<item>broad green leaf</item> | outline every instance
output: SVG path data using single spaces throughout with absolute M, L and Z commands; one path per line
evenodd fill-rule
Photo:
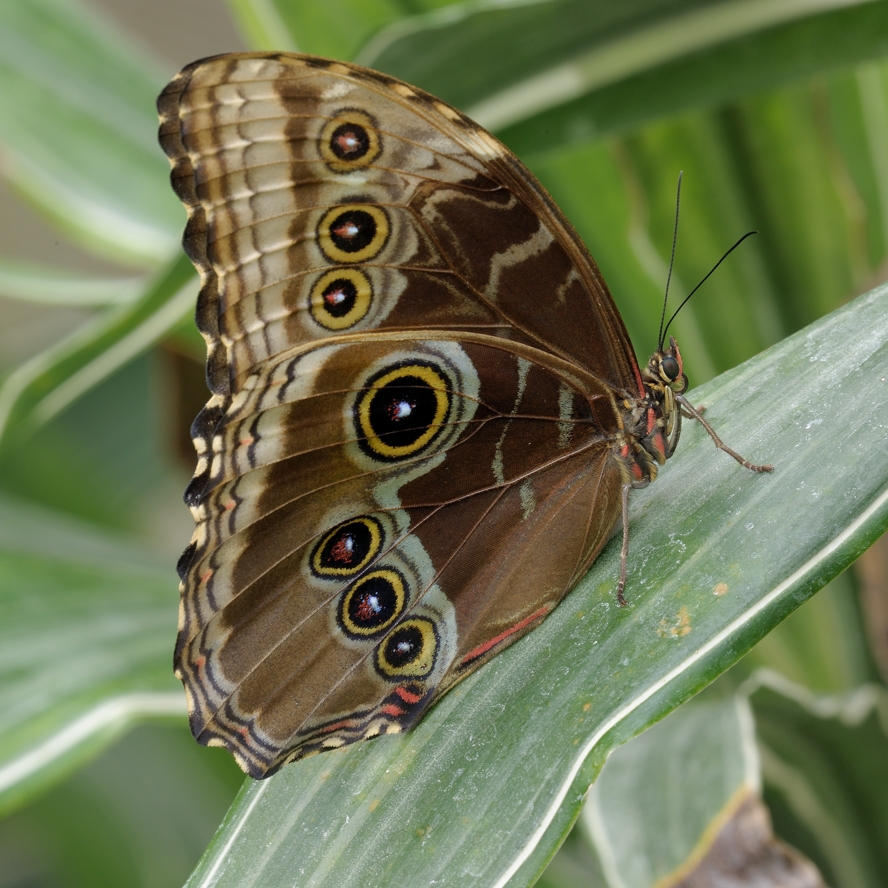
M 174 574 L 126 543 L 91 532 L 85 525 L 6 497 L 0 500 L 0 672 L 0 809 L 11 808 L 84 763 L 136 720 L 184 715 L 184 698 L 169 666 L 176 621 L 176 586 Z
M 887 421 L 871 408 L 888 379 L 888 287 L 861 298 L 691 395 L 724 438 L 751 458 L 774 460 L 774 475 L 753 477 L 716 451 L 701 429 L 686 429 L 680 453 L 651 488 L 633 498 L 628 608 L 618 608 L 613 600 L 619 547 L 615 541 L 545 624 L 452 691 L 415 730 L 402 738 L 388 737 L 308 759 L 244 789 L 189 885 L 288 885 L 297 871 L 304 882 L 342 886 L 376 884 L 529 885 L 541 871 L 578 812 L 584 794 L 611 749 L 666 713 L 714 678 L 861 552 L 888 524 Z
M 709 850 L 719 831 L 744 803 L 760 794 L 759 762 L 752 716 L 744 697 L 734 696 L 720 700 L 690 701 L 662 721 L 617 750 L 609 758 L 584 807 L 580 823 L 598 853 L 610 884 L 631 888 L 647 888 L 672 881 L 681 869 L 687 873 Z
M 818 696 L 772 672 L 759 672 L 746 687 L 755 717 L 768 803 L 780 834 L 810 856 L 819 865 L 832 888 L 881 888 L 888 865 L 888 797 L 884 791 L 888 781 L 888 696 L 882 686 L 866 685 L 840 696 Z
M 45 352 L 39 354 L 9 374 L 0 386 L 0 434 L 7 432 L 19 422 L 30 428 L 44 423 L 117 369 L 152 345 L 194 308 L 198 286 L 191 263 L 181 255 L 147 288 L 141 298 L 103 313 Z
M 740 36 L 668 61 L 661 65 L 653 64 L 624 79 L 602 86 L 591 93 L 523 120 L 501 128 L 499 137 L 521 154 L 544 153 L 551 145 L 597 138 L 609 133 L 636 129 L 652 121 L 694 109 L 714 109 L 739 98 L 872 59 L 884 58 L 885 50 L 880 34 L 888 5 L 882 0 L 867 0 L 857 4 L 835 4 L 843 8 L 784 24 L 762 32 Z M 750 3 L 749 6 L 783 5 Z M 730 3 L 711 5 L 729 7 Z
M 615 4 L 600 0 L 556 0 L 552 2 L 465 3 L 398 22 L 381 32 L 363 48 L 356 60 L 412 82 L 455 104 L 487 128 L 502 130 L 505 140 L 523 153 L 545 150 L 552 145 L 590 138 L 692 107 L 713 106 L 740 95 L 790 80 L 885 54 L 880 28 L 888 5 L 883 0 L 786 2 L 778 0 L 727 0 L 713 4 L 690 0 L 666 4 L 645 0 Z
M 133 302 L 144 289 L 144 280 L 138 277 L 127 277 L 115 278 L 91 276 L 76 272 L 64 272 L 54 268 L 38 266 L 0 258 L 0 295 L 29 302 L 71 306 L 101 306 Z
M 322 3 L 294 3 L 287 0 L 228 0 L 230 8 L 243 33 L 256 49 L 299 51 L 340 59 L 350 59 L 360 46 L 381 27 L 416 9 L 414 3 L 395 0 L 326 0 Z
M 153 104 L 167 77 L 156 63 L 142 57 L 133 45 L 77 0 L 4 0 L 0 5 L 0 143 L 4 149 L 2 170 L 5 176 L 75 240 L 116 259 L 152 263 L 166 259 L 177 246 L 182 211 L 164 183 L 168 180 L 166 161 L 156 147 L 157 120 Z

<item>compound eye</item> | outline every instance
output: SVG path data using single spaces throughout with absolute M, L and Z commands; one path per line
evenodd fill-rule
M 671 381 L 675 381 L 678 377 L 681 371 L 679 362 L 673 357 L 667 355 L 660 361 L 660 368 L 663 375 Z

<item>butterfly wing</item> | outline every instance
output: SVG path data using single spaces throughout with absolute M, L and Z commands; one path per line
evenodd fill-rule
M 198 527 L 184 574 L 176 668 L 189 693 L 194 734 L 203 742 L 230 746 L 247 772 L 261 777 L 292 757 L 410 726 L 443 691 L 543 619 L 605 542 L 618 511 L 620 478 L 608 430 L 600 427 L 590 405 L 588 385 L 569 365 L 543 367 L 530 359 L 536 352 L 492 337 L 459 333 L 424 339 L 395 333 L 338 339 L 290 351 L 262 368 L 215 426 L 206 491 L 193 506 Z M 599 383 L 599 401 L 610 404 L 608 389 Z
M 290 346 L 325 336 L 371 329 L 465 329 L 525 342 L 574 362 L 617 388 L 643 394 L 639 372 L 623 322 L 589 253 L 537 180 L 502 144 L 455 109 L 402 82 L 356 66 L 299 55 L 235 54 L 197 62 L 183 70 L 160 95 L 161 143 L 173 163 L 172 184 L 190 211 L 184 246 L 205 277 L 197 319 L 210 344 L 210 380 L 214 391 L 223 392 L 253 367 Z M 348 225 L 358 226 L 358 233 L 348 238 Z
M 616 398 L 642 387 L 623 325 L 591 257 L 538 183 L 502 145 L 455 110 L 407 85 L 361 68 L 303 56 L 241 54 L 197 62 L 177 76 L 159 99 L 162 144 L 172 161 L 174 187 L 190 212 L 184 245 L 204 277 L 196 318 L 208 344 L 208 380 L 214 395 L 193 426 L 199 466 L 186 495 L 198 528 L 179 565 L 182 589 L 176 668 L 189 696 L 193 732 L 201 742 L 229 746 L 246 772 L 263 777 L 291 758 L 410 726 L 441 693 L 543 619 L 597 554 L 619 516 L 620 468 L 612 453 L 622 426 Z

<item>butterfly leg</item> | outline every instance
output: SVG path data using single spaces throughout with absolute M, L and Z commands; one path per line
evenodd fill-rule
M 745 459 L 735 451 L 723 443 L 719 436 L 698 410 L 682 395 L 676 394 L 675 397 L 683 413 L 686 417 L 695 419 L 702 425 L 711 437 L 717 448 L 725 452 L 746 468 L 752 471 L 760 473 L 773 471 L 773 466 L 769 464 L 761 465 L 754 464 Z

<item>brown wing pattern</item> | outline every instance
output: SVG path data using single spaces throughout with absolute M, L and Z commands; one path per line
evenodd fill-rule
M 186 496 L 198 526 L 179 564 L 182 590 L 175 668 L 188 693 L 193 732 L 201 742 L 229 747 L 245 771 L 258 778 L 303 755 L 409 727 L 449 687 L 541 621 L 602 548 L 619 514 L 620 465 L 612 456 L 623 430 L 617 398 L 642 389 L 622 322 L 591 259 L 541 187 L 503 146 L 450 107 L 399 82 L 360 68 L 302 56 L 241 54 L 197 62 L 177 76 L 160 97 L 161 143 L 172 161 L 174 187 L 190 212 L 184 246 L 204 277 L 196 318 L 208 344 L 208 379 L 213 396 L 193 427 L 199 465 Z
M 173 163 L 173 186 L 190 211 L 184 246 L 205 277 L 197 321 L 209 340 L 211 388 L 222 394 L 255 365 L 298 343 L 351 330 L 428 328 L 469 329 L 523 341 L 574 362 L 614 386 L 641 394 L 641 382 L 624 325 L 588 252 L 537 181 L 503 145 L 451 107 L 399 81 L 362 68 L 305 56 L 236 54 L 194 63 L 177 76 L 160 97 L 161 143 Z M 335 316 L 324 288 L 337 283 L 333 270 L 345 273 L 339 282 L 351 311 Z M 349 245 L 329 233 L 357 220 L 364 229 Z M 352 160 L 338 141 L 356 135 Z

